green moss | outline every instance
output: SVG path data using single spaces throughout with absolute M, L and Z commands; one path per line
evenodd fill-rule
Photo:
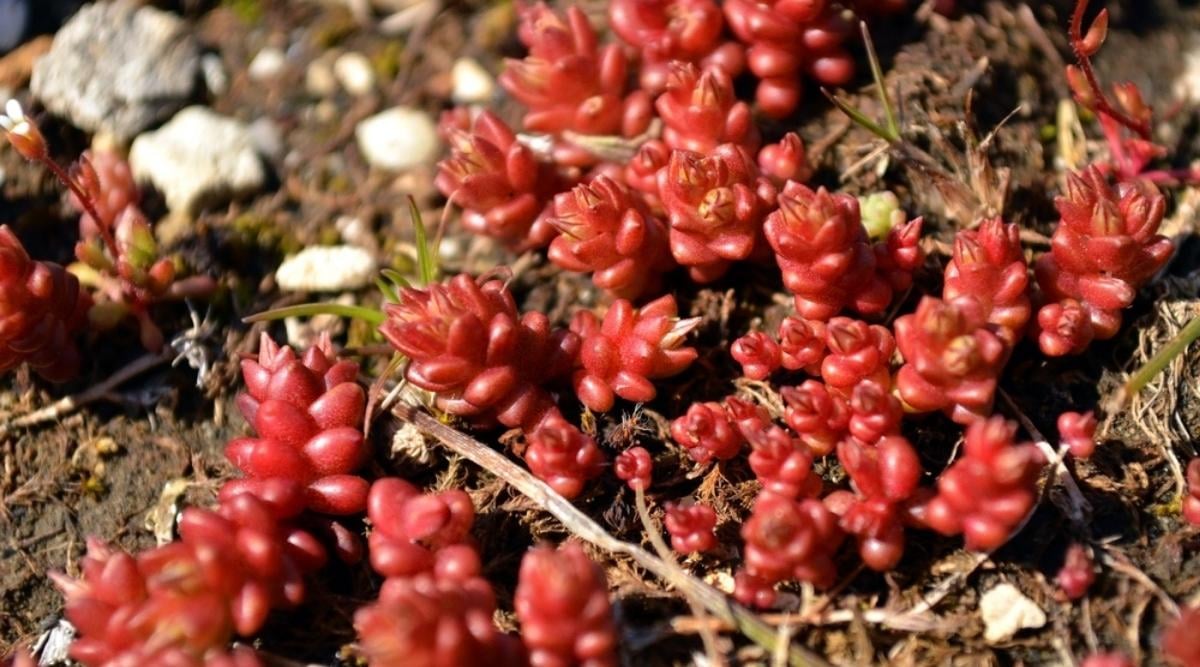
M 328 49 L 337 45 L 347 36 L 356 30 L 358 26 L 354 18 L 346 7 L 336 7 L 327 12 L 318 22 L 312 36 L 312 44 L 319 49 Z
M 253 213 L 244 213 L 233 220 L 231 227 L 234 233 L 234 240 L 238 244 L 270 251 L 276 250 L 285 255 L 298 252 L 301 246 L 298 240 L 291 234 L 281 229 L 269 218 Z
M 372 54 L 371 59 L 372 65 L 378 79 L 385 82 L 393 80 L 397 75 L 400 69 L 401 60 L 404 50 L 404 41 L 396 39 L 386 41 L 382 48 Z
M 261 21 L 265 13 L 265 11 L 260 0 L 222 0 L 222 6 L 227 8 L 242 22 L 248 24 L 255 24 Z

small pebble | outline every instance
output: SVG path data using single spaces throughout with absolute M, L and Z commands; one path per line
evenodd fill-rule
M 249 127 L 250 136 L 256 150 L 262 155 L 274 160 L 282 159 L 286 146 L 282 134 L 275 122 L 269 118 L 256 119 Z
M 390 170 L 402 170 L 433 162 L 439 154 L 440 146 L 434 121 L 431 116 L 423 111 L 407 107 L 395 107 L 360 121 L 355 131 L 358 147 L 367 161 L 374 167 Z
M 206 88 L 214 95 L 222 95 L 228 90 L 229 78 L 220 56 L 214 53 L 207 53 L 201 57 L 200 65 Z
M 275 276 L 278 287 L 285 291 L 322 292 L 335 292 L 362 288 L 372 283 L 376 275 L 377 263 L 371 252 L 356 246 L 340 245 L 336 246 L 313 246 L 285 259 L 276 272 Z
M 315 97 L 327 97 L 332 95 L 336 92 L 338 84 L 335 76 L 331 59 L 325 55 L 312 61 L 306 70 L 305 81 L 305 87 L 308 93 Z
M 1043 627 L 1047 621 L 1046 613 L 1013 585 L 1008 583 L 1001 583 L 983 594 L 979 602 L 980 614 L 985 627 L 984 639 L 991 643 L 998 643 L 1009 639 L 1022 629 L 1037 629 Z
M 282 72 L 286 64 L 286 57 L 282 50 L 272 47 L 266 47 L 259 51 L 248 66 L 247 71 L 250 78 L 259 81 L 266 81 L 274 78 Z
M 333 71 L 337 80 L 346 91 L 356 96 L 361 96 L 369 93 L 375 88 L 376 82 L 375 74 L 371 64 L 367 57 L 360 53 L 354 52 L 348 52 L 338 57 L 333 66 Z
M 452 83 L 452 99 L 457 103 L 463 104 L 482 103 L 489 101 L 493 97 L 495 90 L 495 82 L 491 74 L 479 63 L 475 60 L 470 58 L 461 58 L 454 63 L 451 71 Z

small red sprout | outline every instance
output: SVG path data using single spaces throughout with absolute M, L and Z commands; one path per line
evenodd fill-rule
M 517 100 L 529 109 L 524 118 L 524 127 L 533 132 L 558 133 L 570 131 L 582 134 L 636 136 L 646 130 L 651 114 L 648 96 L 639 90 L 628 98 L 623 97 L 628 63 L 618 44 L 599 46 L 596 34 L 582 10 L 576 6 L 569 7 L 564 17 L 541 3 L 522 7 L 518 35 L 530 54 L 522 60 L 508 60 L 498 82 Z
M 847 431 L 857 440 L 866 444 L 872 444 L 887 436 L 899 433 L 903 410 L 901 402 L 882 385 L 868 380 L 859 383 L 852 390 L 848 404 L 850 412 Z
M 685 449 L 689 456 L 699 464 L 705 464 L 713 459 L 726 460 L 733 458 L 738 454 L 745 440 L 724 407 L 716 402 L 692 403 L 685 415 L 672 421 L 670 430 L 674 440 Z
M 635 402 L 652 401 L 657 392 L 651 380 L 672 376 L 684 370 L 697 356 L 696 349 L 682 346 L 684 338 L 699 323 L 698 319 L 678 319 L 674 296 L 668 295 L 653 301 L 640 309 L 636 309 L 627 300 L 618 300 L 612 304 L 601 322 L 591 311 L 580 311 L 571 323 L 571 329 L 582 341 L 579 357 L 580 367 L 574 375 L 574 386 L 579 400 L 590 409 L 605 413 L 612 408 L 616 397 Z
M 604 572 L 588 558 L 580 546 L 570 543 L 556 550 L 550 547 L 539 547 L 528 552 L 522 562 L 513 605 L 521 625 L 522 640 L 529 652 L 530 665 L 580 665 L 588 667 L 615 667 L 618 663 L 616 652 L 617 634 L 607 593 Z
M 1012 441 L 1017 426 L 997 416 L 974 422 L 967 429 L 962 457 L 951 465 L 938 479 L 938 493 L 920 512 L 922 520 L 931 528 L 945 535 L 964 534 L 967 549 L 990 550 L 1001 546 L 1033 507 L 1037 498 L 1036 482 L 1045 459 L 1033 444 L 1016 444 Z
M 650 209 L 656 213 L 665 213 L 659 193 L 659 172 L 667 166 L 672 152 L 661 140 L 649 140 L 644 143 L 624 167 L 622 175 L 629 187 L 640 193 Z
M 1105 653 L 1095 653 L 1088 656 L 1080 663 L 1080 667 L 1136 667 L 1133 661 L 1123 654 L 1118 652 L 1107 652 Z
M 555 234 L 542 216 L 553 188 L 558 185 L 558 180 L 550 167 L 539 164 L 530 150 L 519 142 L 510 128 L 490 111 L 485 110 L 474 120 L 470 131 L 452 126 L 446 132 L 451 154 L 439 163 L 435 186 L 453 203 L 463 208 L 462 223 L 469 232 L 494 238 L 514 249 L 545 246 Z
M 1187 495 L 1183 498 L 1182 514 L 1186 521 L 1193 526 L 1200 526 L 1200 456 L 1191 460 L 1188 465 L 1186 474 L 1187 484 Z
M 1170 623 L 1160 636 L 1159 642 L 1162 653 L 1169 661 L 1181 667 L 1193 667 L 1200 664 L 1200 635 L 1197 634 L 1196 629 L 1200 623 L 1200 607 L 1193 606 L 1182 609 L 1179 617 Z
M 455 579 L 466 579 L 478 575 L 481 568 L 478 557 L 472 548 L 454 550 L 449 547 L 470 545 L 470 530 L 474 521 L 474 508 L 468 495 L 460 490 L 452 489 L 436 493 L 423 493 L 410 483 L 395 477 L 377 479 L 371 486 L 367 506 L 367 515 L 373 527 L 368 542 L 370 560 L 373 570 L 386 577 L 410 577 L 424 573 L 433 573 L 435 568 L 455 573 Z
M 525 457 L 526 462 L 532 472 L 566 498 L 574 498 L 582 492 L 585 482 L 598 476 L 604 464 L 604 457 L 594 440 L 556 413 L 547 419 L 535 430 L 529 434 Z
M 622 452 L 616 457 L 615 466 L 615 475 L 623 481 L 632 489 L 645 491 L 650 487 L 652 476 L 652 460 L 648 451 L 641 446 L 630 448 Z
M 840 394 L 829 391 L 825 385 L 815 380 L 808 380 L 797 387 L 782 387 L 780 393 L 786 407 L 784 418 L 789 427 L 796 432 L 814 456 L 823 456 L 832 452 L 847 430 L 850 416 L 847 404 Z
M 759 133 L 748 105 L 738 100 L 729 74 L 719 68 L 702 71 L 690 63 L 672 63 L 665 91 L 655 100 L 655 107 L 664 124 L 663 139 L 669 148 L 709 155 L 721 144 L 732 144 L 752 154 L 758 150 L 760 143 Z
M 441 581 L 427 575 L 413 578 L 390 579 L 383 584 L 377 601 L 354 612 L 354 623 L 362 656 L 374 667 L 406 667 L 416 665 L 443 667 L 459 665 L 495 665 L 499 667 L 515 667 L 528 664 L 517 640 L 500 633 L 492 620 L 495 609 L 494 593 L 483 579 L 475 579 L 470 585 Z
M 764 380 L 782 366 L 782 354 L 779 343 L 769 335 L 760 331 L 754 331 L 742 336 L 733 342 L 730 349 L 731 355 L 742 367 L 743 376 L 752 380 Z
M 246 359 L 241 364 L 247 391 L 237 398 L 238 407 L 259 437 L 243 437 L 230 441 L 225 450 L 226 457 L 248 477 L 229 483 L 230 488 L 261 494 L 269 480 L 281 480 L 302 490 L 308 507 L 317 512 L 343 515 L 361 512 L 366 506 L 368 483 L 352 473 L 364 464 L 369 453 L 361 431 L 365 408 L 365 393 L 357 381 L 358 365 L 350 361 L 337 361 L 327 336 L 298 358 L 291 348 L 278 346 L 266 333 L 262 335 L 257 359 Z
M 85 324 L 91 300 L 80 288 L 78 279 L 56 264 L 32 260 L 19 240 L 7 225 L 0 225 L 0 373 L 24 363 L 48 381 L 57 382 L 68 380 L 80 372 L 81 356 L 73 335 Z
M 1057 424 L 1061 441 L 1074 457 L 1082 459 L 1090 457 L 1094 453 L 1096 448 L 1095 434 L 1098 423 L 1093 412 L 1090 411 L 1086 413 L 1064 412 L 1058 417 Z
M 717 543 L 714 531 L 717 520 L 716 512 L 709 506 L 696 504 L 682 505 L 670 504 L 666 507 L 665 526 L 669 534 L 672 547 L 677 553 L 686 554 L 708 551 L 715 547 Z
M 762 221 L 767 207 L 775 198 L 775 188 L 765 179 L 758 176 L 757 169 L 746 151 L 732 144 L 723 144 L 702 153 L 678 150 L 672 152 L 667 166 L 658 172 L 658 191 L 669 220 L 669 241 L 672 255 L 679 264 L 688 267 L 690 277 L 697 282 L 706 283 L 715 280 L 725 273 L 732 262 L 749 258 L 760 238 Z
M 1043 310 L 1060 303 L 1065 310 L 1070 300 L 1076 301 L 1086 313 L 1094 338 L 1103 340 L 1115 337 L 1122 320 L 1121 311 L 1132 304 L 1138 289 L 1164 265 L 1174 251 L 1171 240 L 1157 234 L 1165 209 L 1165 197 L 1148 181 L 1136 181 L 1111 187 L 1098 169 L 1092 167 L 1079 174 L 1068 174 L 1067 192 L 1054 201 L 1062 218 L 1052 238 L 1050 251 L 1037 260 L 1034 271 L 1047 303 Z M 1070 345 L 1058 344 L 1052 334 L 1042 345 L 1043 353 L 1055 354 L 1081 349 L 1085 329 L 1081 321 L 1070 336 L 1059 335 Z M 1043 330 L 1061 331 L 1064 312 L 1052 310 L 1044 317 L 1039 311 L 1038 322 Z
M 840 9 L 835 3 L 823 1 L 799 2 L 780 0 L 729 0 L 722 5 L 730 27 L 739 40 L 748 45 L 747 58 L 748 69 L 760 78 L 756 93 L 756 99 L 761 110 L 772 117 L 781 118 L 795 110 L 800 103 L 802 88 L 801 73 L 805 72 L 824 85 L 839 86 L 848 83 L 854 72 L 854 61 L 842 44 L 851 33 L 851 24 L 842 17 Z
M 1081 303 L 1074 299 L 1063 299 L 1062 301 L 1046 304 L 1038 310 L 1036 320 L 1037 339 L 1039 346 L 1043 353 L 1049 356 L 1062 356 L 1082 353 L 1096 337 L 1089 310 Z
M 826 327 L 826 344 L 828 352 L 821 364 L 821 375 L 828 389 L 846 398 L 855 386 L 865 381 L 872 382 L 882 387 L 890 386 L 891 380 L 888 365 L 895 346 L 895 341 L 887 328 L 844 317 L 835 317 L 829 321 Z
M 991 410 L 998 376 L 1007 358 L 1007 349 L 1003 341 L 988 328 L 980 302 L 976 298 L 963 296 L 951 301 L 944 301 L 931 297 L 922 298 L 915 313 L 898 318 L 894 326 L 897 344 L 907 363 L 897 372 L 896 385 L 901 399 L 915 411 L 924 412 L 942 410 L 957 423 L 967 424 L 987 416 Z
M 762 146 L 757 155 L 757 164 L 762 174 L 771 179 L 777 188 L 782 187 L 787 181 L 806 182 L 811 175 L 812 169 L 807 162 L 805 147 L 799 136 L 793 132 L 788 132 L 778 143 Z
M 640 86 L 647 91 L 655 94 L 666 88 L 672 61 L 680 61 L 699 65 L 704 70 L 719 68 L 731 76 L 739 74 L 745 67 L 745 49 L 736 42 L 722 41 L 724 22 L 720 7 L 712 0 L 615 0 L 609 4 L 609 19 L 612 29 L 624 42 L 640 51 L 641 59 L 639 70 Z
M 652 216 L 627 187 L 605 176 L 599 176 L 590 182 L 576 186 L 573 190 L 559 194 L 554 198 L 554 213 L 547 221 L 560 232 L 551 244 L 548 255 L 552 262 L 569 271 L 592 272 L 592 283 L 617 297 L 634 299 L 643 294 L 657 290 L 661 282 L 661 273 L 673 267 L 668 250 L 666 229 L 662 221 Z
M 777 337 L 782 357 L 782 366 L 788 370 L 802 370 L 812 375 L 819 375 L 821 366 L 827 351 L 826 344 L 826 328 L 823 322 L 806 319 L 793 315 L 784 319 L 779 326 Z
M 961 230 L 956 234 L 952 261 L 946 266 L 943 298 L 948 302 L 966 294 L 979 300 L 986 318 L 1003 341 L 1011 348 L 1023 335 L 1031 314 L 1031 307 L 1028 292 L 1028 269 L 1021 246 L 1018 227 L 1014 224 L 1006 224 L 1000 217 L 984 220 L 976 230 Z
M 421 289 L 404 288 L 398 303 L 386 305 L 387 321 L 379 328 L 382 335 L 410 361 L 405 378 L 418 387 L 436 393 L 439 407 L 449 413 L 485 422 L 494 421 L 531 431 L 557 409 L 543 385 L 570 372 L 579 348 L 579 340 L 573 332 L 551 329 L 546 315 L 534 311 L 519 315 L 510 293 L 499 279 L 481 283 L 463 273 L 444 282 Z
M 795 296 L 796 314 L 807 319 L 826 321 L 848 306 L 865 316 L 884 312 L 892 297 L 892 287 L 876 273 L 876 256 L 870 245 L 861 220 L 858 200 L 851 196 L 831 193 L 822 188 L 814 191 L 799 183 L 789 182 L 778 196 L 779 209 L 767 216 L 764 231 L 783 273 L 784 284 Z
M 867 566 L 877 571 L 887 571 L 894 567 L 902 557 L 905 544 L 904 522 L 905 504 L 916 492 L 922 469 L 916 452 L 904 437 L 888 436 L 872 447 L 849 438 L 838 445 L 838 457 L 854 484 L 858 495 L 845 491 L 836 492 L 825 498 L 825 505 L 839 516 L 839 524 L 846 533 L 857 536 L 860 556 Z
M 771 425 L 750 435 L 749 439 L 752 451 L 749 457 L 750 466 L 765 491 L 787 498 L 814 497 L 820 493 L 822 483 L 821 478 L 812 471 L 813 458 L 806 446 L 781 427 Z
M 835 517 L 820 500 L 811 499 L 795 500 L 768 492 L 763 492 L 756 498 L 751 514 L 744 524 L 741 533 L 745 542 L 744 555 L 744 571 L 751 579 L 747 583 L 761 582 L 760 586 L 749 586 L 742 594 L 755 594 L 748 600 L 739 596 L 743 602 L 754 602 L 762 596 L 761 584 L 768 585 L 791 579 L 806 581 L 823 588 L 833 584 L 836 576 L 836 567 L 832 559 L 844 538 Z
M 734 396 L 730 396 L 725 399 L 724 403 L 726 411 L 731 421 L 742 435 L 747 438 L 767 428 L 771 422 L 769 414 L 765 408 L 753 402 Z
M 1069 600 L 1078 600 L 1084 596 L 1095 580 L 1096 576 L 1093 562 L 1085 547 L 1075 542 L 1067 549 L 1064 563 L 1056 577 L 1059 588 Z

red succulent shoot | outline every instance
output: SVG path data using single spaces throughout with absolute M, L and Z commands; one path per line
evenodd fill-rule
M 683 447 L 691 458 L 699 464 L 705 464 L 713 459 L 726 460 L 734 458 L 740 451 L 745 439 L 721 403 L 711 402 L 692 403 L 686 414 L 672 421 L 670 429 L 672 437 L 679 445 Z
M 1107 652 L 1105 653 L 1095 653 L 1088 656 L 1080 663 L 1080 667 L 1135 667 L 1134 662 L 1125 655 L 1118 652 Z
M 1181 610 L 1179 617 L 1170 622 L 1159 638 L 1159 643 L 1163 656 L 1174 664 L 1184 667 L 1191 667 L 1200 664 L 1200 636 L 1196 633 L 1195 629 L 1200 621 L 1200 607 L 1191 606 Z
M 754 331 L 742 336 L 732 343 L 730 350 L 732 356 L 742 367 L 743 376 L 752 380 L 764 380 L 781 367 L 782 363 L 782 354 L 779 344 L 769 335 L 760 331 Z
M 602 570 L 587 557 L 579 545 L 571 543 L 556 550 L 550 547 L 539 547 L 528 552 L 522 561 L 513 605 L 521 625 L 521 635 L 532 665 L 580 665 L 588 667 L 616 667 L 618 663 L 616 652 L 618 638 Z
M 780 349 L 782 366 L 788 370 L 802 370 L 812 375 L 819 375 L 821 366 L 826 354 L 826 328 L 823 322 L 806 319 L 793 315 L 785 318 L 780 324 L 777 336 Z
M 985 318 L 1004 342 L 1011 347 L 1022 337 L 1031 314 L 1031 306 L 1028 294 L 1028 270 L 1020 242 L 1018 227 L 1014 224 L 1007 224 L 999 217 L 985 219 L 976 230 L 961 230 L 956 234 L 952 261 L 946 266 L 943 298 L 949 301 L 964 295 L 976 297 L 985 313 Z
M 307 507 L 318 512 L 342 515 L 359 513 L 366 507 L 368 483 L 354 472 L 364 464 L 370 452 L 361 432 L 365 409 L 366 394 L 357 382 L 358 364 L 337 360 L 327 335 L 299 356 L 290 347 L 277 345 L 266 333 L 262 335 L 257 359 L 242 360 L 242 371 L 247 390 L 237 400 L 239 409 L 259 436 L 233 439 L 226 447 L 225 456 L 246 475 L 246 479 L 229 482 L 228 487 L 262 495 L 270 480 L 280 480 L 302 490 Z
M 829 321 L 826 327 L 826 345 L 828 352 L 821 363 L 821 374 L 827 388 L 846 397 L 856 385 L 866 381 L 885 387 L 890 385 L 889 362 L 896 344 L 887 328 L 844 317 L 835 317 Z
M 806 152 L 803 142 L 795 132 L 788 132 L 779 142 L 762 146 L 757 155 L 757 163 L 761 172 L 773 181 L 777 187 L 783 187 L 787 181 L 805 182 L 811 177 L 812 169 L 807 162 Z
M 724 400 L 725 409 L 731 421 L 744 438 L 748 438 L 769 426 L 771 422 L 769 414 L 765 408 L 753 402 L 731 395 Z
M 712 550 L 717 543 L 714 531 L 717 520 L 716 512 L 709 506 L 697 504 L 682 505 L 670 504 L 666 507 L 665 525 L 670 537 L 672 548 L 680 554 L 687 554 Z
M 998 376 L 1007 358 L 1007 348 L 1002 340 L 989 329 L 980 302 L 973 297 L 963 296 L 948 302 L 928 296 L 921 300 L 915 313 L 897 318 L 894 327 L 897 345 L 906 362 L 896 374 L 896 385 L 901 399 L 912 409 L 919 412 L 941 410 L 958 423 L 967 424 L 990 415 Z
M 651 215 L 638 197 L 627 187 L 605 176 L 599 176 L 593 180 L 557 195 L 554 200 L 553 214 L 547 222 L 560 232 L 550 245 L 548 256 L 558 266 L 573 272 L 591 272 L 593 283 L 616 297 L 633 299 L 647 292 L 656 291 L 661 283 L 661 274 L 673 266 L 668 250 L 666 229 L 662 221 Z
M 655 107 L 664 124 L 663 139 L 669 148 L 708 155 L 722 144 L 733 144 L 752 154 L 758 150 L 760 143 L 759 133 L 748 105 L 738 100 L 734 92 L 730 75 L 720 68 L 702 70 L 689 63 L 677 62 L 671 64 L 665 91 L 655 100 Z
M 712 0 L 614 0 L 609 6 L 609 20 L 611 28 L 623 41 L 640 51 L 641 59 L 639 70 L 640 86 L 653 94 L 666 88 L 673 60 L 697 64 L 703 69 L 720 68 L 731 76 L 739 74 L 745 66 L 744 48 L 736 42 L 723 41 L 724 22 L 720 7 Z
M 812 471 L 813 458 L 806 446 L 781 427 L 770 425 L 748 436 L 752 451 L 749 457 L 750 466 L 756 477 L 763 486 L 764 490 L 787 498 L 814 497 L 820 493 L 822 483 L 821 478 Z
M 847 431 L 856 439 L 863 443 L 872 444 L 887 436 L 899 433 L 901 420 L 903 416 L 903 409 L 899 400 L 887 390 L 885 386 L 867 379 L 855 386 L 851 393 L 848 405 L 850 412 Z
M 405 376 L 413 384 L 436 394 L 439 407 L 447 412 L 485 423 L 494 422 L 531 431 L 558 410 L 544 385 L 569 373 L 579 349 L 579 338 L 570 331 L 552 330 L 546 315 L 536 312 L 519 314 L 510 293 L 500 279 L 481 282 L 462 273 L 442 283 L 420 288 L 401 289 L 400 302 L 385 306 L 386 319 L 379 332 L 410 361 Z M 539 359 L 539 364 L 528 364 L 528 359 Z
M 580 402 L 596 412 L 606 412 L 612 408 L 618 396 L 628 401 L 643 402 L 653 400 L 657 392 L 651 380 L 669 377 L 683 371 L 698 355 L 694 348 L 683 346 L 684 337 L 700 323 L 698 318 L 680 320 L 677 316 L 677 307 L 673 296 L 667 294 L 636 310 L 629 301 L 619 299 L 610 306 L 602 321 L 589 311 L 580 311 L 571 322 L 571 329 L 582 341 L 578 368 L 574 376 L 574 387 Z
M 997 548 L 1007 540 L 1015 528 L 1033 508 L 1037 498 L 1036 482 L 1045 460 L 1033 444 L 1014 444 L 1013 437 L 1017 426 L 998 416 L 972 423 L 967 430 L 961 458 L 953 463 L 938 479 L 936 496 L 920 512 L 924 524 L 945 535 L 963 534 L 968 550 L 989 550 Z
M 1065 444 L 1072 455 L 1077 458 L 1088 458 L 1095 452 L 1096 446 L 1095 433 L 1098 425 L 1094 413 L 1090 411 L 1086 413 L 1064 412 L 1058 417 L 1057 424 L 1061 441 Z
M 472 549 L 456 550 L 448 547 L 461 545 L 470 547 L 471 542 L 470 531 L 474 521 L 474 509 L 470 499 L 465 492 L 455 489 L 434 493 L 424 493 L 406 481 L 392 476 L 376 480 L 371 486 L 367 506 L 367 515 L 373 527 L 368 543 L 372 569 L 386 577 L 409 577 L 424 573 L 433 573 L 436 566 L 457 573 L 457 578 L 464 579 L 480 574 L 480 564 Z
M 1089 310 L 1082 303 L 1073 299 L 1064 299 L 1058 302 L 1046 304 L 1038 310 L 1036 319 L 1037 339 L 1040 348 L 1044 354 L 1052 357 L 1078 354 L 1083 352 L 1096 337 Z
M 1193 526 L 1200 526 L 1200 456 L 1190 461 L 1186 469 L 1187 495 L 1183 498 L 1182 514 L 1186 521 Z
M 585 434 L 556 413 L 547 419 L 535 430 L 527 435 L 528 441 L 524 456 L 527 464 L 532 472 L 566 498 L 576 498 L 583 490 L 585 482 L 598 476 L 602 471 L 605 459 L 592 437 Z
M 645 448 L 639 446 L 630 448 L 617 455 L 615 463 L 615 473 L 618 478 L 625 482 L 631 489 L 644 491 L 648 489 L 651 483 L 653 466 L 651 456 Z
M 744 571 L 751 577 L 766 584 L 793 579 L 809 582 L 819 587 L 828 587 L 835 581 L 836 569 L 833 558 L 843 538 L 835 517 L 820 500 L 810 499 L 795 500 L 769 492 L 761 492 L 756 500 L 751 513 L 740 531 L 744 540 Z
M 1086 548 L 1080 544 L 1074 543 L 1067 549 L 1064 563 L 1056 576 L 1056 580 L 1060 589 L 1069 600 L 1078 600 L 1084 596 L 1095 580 L 1096 576 L 1093 562 Z
M 839 394 L 831 391 L 819 381 L 807 380 L 798 386 L 781 388 L 780 394 L 785 404 L 784 418 L 789 427 L 798 434 L 801 440 L 815 456 L 823 456 L 833 451 L 837 444 L 845 435 L 848 427 L 850 415 L 845 399 Z

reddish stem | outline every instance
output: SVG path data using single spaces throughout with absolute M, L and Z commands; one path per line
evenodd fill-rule
M 50 157 L 46 156 L 42 160 L 43 164 L 74 194 L 87 213 L 96 221 L 96 225 L 100 232 L 114 259 L 119 259 L 120 255 L 119 249 L 111 229 L 111 221 L 103 218 L 98 212 L 91 198 L 75 180 Z
M 1069 29 L 1069 39 L 1078 64 L 1094 94 L 1093 112 L 1106 115 L 1137 134 L 1143 139 L 1150 140 L 1151 130 L 1149 122 L 1145 121 L 1140 122 L 1117 110 L 1109 101 L 1099 83 L 1092 66 L 1090 58 L 1083 49 L 1083 34 L 1082 25 L 1084 16 L 1090 0 L 1077 0 Z

